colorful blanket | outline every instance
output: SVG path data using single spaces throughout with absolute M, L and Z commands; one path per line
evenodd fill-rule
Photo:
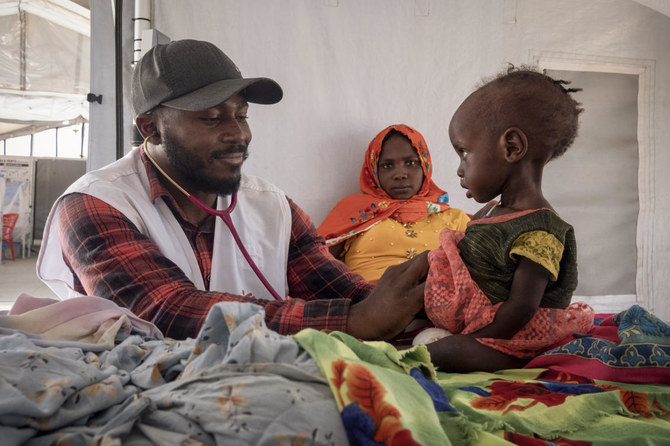
M 535 445 L 666 445 L 670 443 L 670 388 L 666 386 L 637 384 L 626 384 L 586 379 L 565 373 L 549 371 L 542 369 L 524 369 L 492 373 L 446 374 L 438 372 L 438 382 L 452 405 L 480 432 L 484 432 L 510 444 Z M 489 445 L 490 437 L 478 437 L 478 444 Z
M 327 334 L 310 330 L 301 331 L 294 337 L 318 363 L 336 399 L 351 445 L 406 444 L 439 445 L 481 445 L 512 444 L 532 446 L 549 445 L 670 445 L 670 385 L 670 370 L 667 362 L 670 339 L 667 335 L 667 325 L 639 307 L 633 307 L 627 311 L 608 318 L 602 322 L 611 339 L 599 350 L 593 348 L 591 360 L 603 365 L 592 370 L 582 364 L 579 371 L 588 376 L 600 374 L 605 370 L 612 376 L 621 376 L 638 383 L 613 382 L 571 373 L 570 356 L 581 361 L 589 350 L 575 347 L 585 343 L 589 336 L 578 336 L 548 352 L 543 361 L 557 369 L 531 368 L 488 373 L 449 374 L 435 371 L 423 345 L 402 352 L 383 342 L 360 342 L 342 333 Z M 644 383 L 646 375 L 659 384 Z
M 265 327 L 262 307 L 244 303 L 215 304 L 197 338 L 180 341 L 147 337 L 147 332 L 136 334 L 137 327 L 116 331 L 115 346 L 96 352 L 103 344 L 66 340 L 86 347 L 36 345 L 60 340 L 1 326 L 18 323 L 16 318 L 0 319 L 0 385 L 0 443 L 4 445 L 89 444 L 162 444 L 331 445 L 487 445 L 565 445 L 670 444 L 670 385 L 643 383 L 645 374 L 668 383 L 667 362 L 660 361 L 667 353 L 667 325 L 637 307 L 602 321 L 610 342 L 599 358 L 612 357 L 612 361 L 602 363 L 619 373 L 626 368 L 637 383 L 624 383 L 579 376 L 566 369 L 531 368 L 494 373 L 445 374 L 434 370 L 424 345 L 401 351 L 384 342 L 363 343 L 342 333 L 324 333 L 306 329 L 293 337 L 279 335 Z M 96 324 L 105 329 L 118 312 L 111 317 L 97 317 L 81 326 L 96 333 Z M 637 353 L 650 349 L 646 368 L 629 352 L 632 345 Z M 64 323 L 71 323 L 57 306 L 38 307 L 46 322 L 49 310 L 62 315 Z M 98 316 L 101 308 L 91 297 L 89 311 Z M 548 352 L 546 358 L 570 357 L 569 349 L 558 354 Z M 583 335 L 555 348 L 556 352 L 572 342 L 587 339 Z M 83 308 L 76 318 L 86 320 Z
M 670 384 L 670 326 L 641 307 L 634 305 L 627 310 L 617 314 L 595 319 L 597 324 L 586 334 L 573 334 L 531 361 L 527 367 L 541 367 L 597 379 L 627 382 Z
M 385 342 L 360 342 L 348 335 L 337 332 L 327 334 L 307 328 L 293 337 L 316 361 L 328 381 L 338 406 L 351 445 L 436 445 L 467 444 L 467 440 L 472 429 L 465 418 L 452 407 L 435 381 L 436 376 L 424 345 L 400 352 Z

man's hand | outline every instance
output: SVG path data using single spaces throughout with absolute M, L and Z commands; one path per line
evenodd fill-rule
M 423 303 L 425 280 L 428 271 L 427 250 L 410 260 L 399 265 L 389 267 L 381 277 L 373 290 L 367 298 L 351 307 L 347 323 L 347 333 L 360 339 L 367 340 L 389 340 L 402 332 L 405 328 L 423 308 Z

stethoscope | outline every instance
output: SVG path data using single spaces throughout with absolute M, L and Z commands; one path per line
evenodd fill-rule
M 173 180 L 154 160 L 147 149 L 147 142 L 150 137 L 155 135 L 148 135 L 145 139 L 143 144 L 145 148 L 144 152 L 153 165 L 159 170 L 161 174 L 183 193 L 185 194 L 190 201 L 203 211 L 211 215 L 220 217 L 231 233 L 238 247 L 246 260 L 248 264 L 265 287 L 275 299 L 281 301 L 283 299 L 275 290 L 267 280 L 255 263 L 244 246 L 234 226 L 230 215 L 234 209 L 237 203 L 237 194 L 235 191 L 231 196 L 231 201 L 227 209 L 223 210 L 216 210 L 208 206 L 196 197 L 190 194 Z

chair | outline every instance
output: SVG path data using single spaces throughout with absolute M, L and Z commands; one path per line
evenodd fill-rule
M 11 213 L 7 214 L 4 214 L 2 220 L 2 243 L 7 242 L 10 248 L 11 253 L 13 262 L 15 259 L 14 245 L 13 236 L 13 231 L 19 216 L 17 213 Z

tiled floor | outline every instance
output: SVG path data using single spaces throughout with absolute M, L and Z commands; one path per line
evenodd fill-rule
M 23 259 L 19 256 L 13 261 L 7 255 L 3 255 L 0 267 L 0 311 L 9 310 L 13 304 L 14 300 L 23 292 L 36 297 L 55 297 L 52 291 L 38 279 L 35 272 L 37 256 L 35 255 Z

